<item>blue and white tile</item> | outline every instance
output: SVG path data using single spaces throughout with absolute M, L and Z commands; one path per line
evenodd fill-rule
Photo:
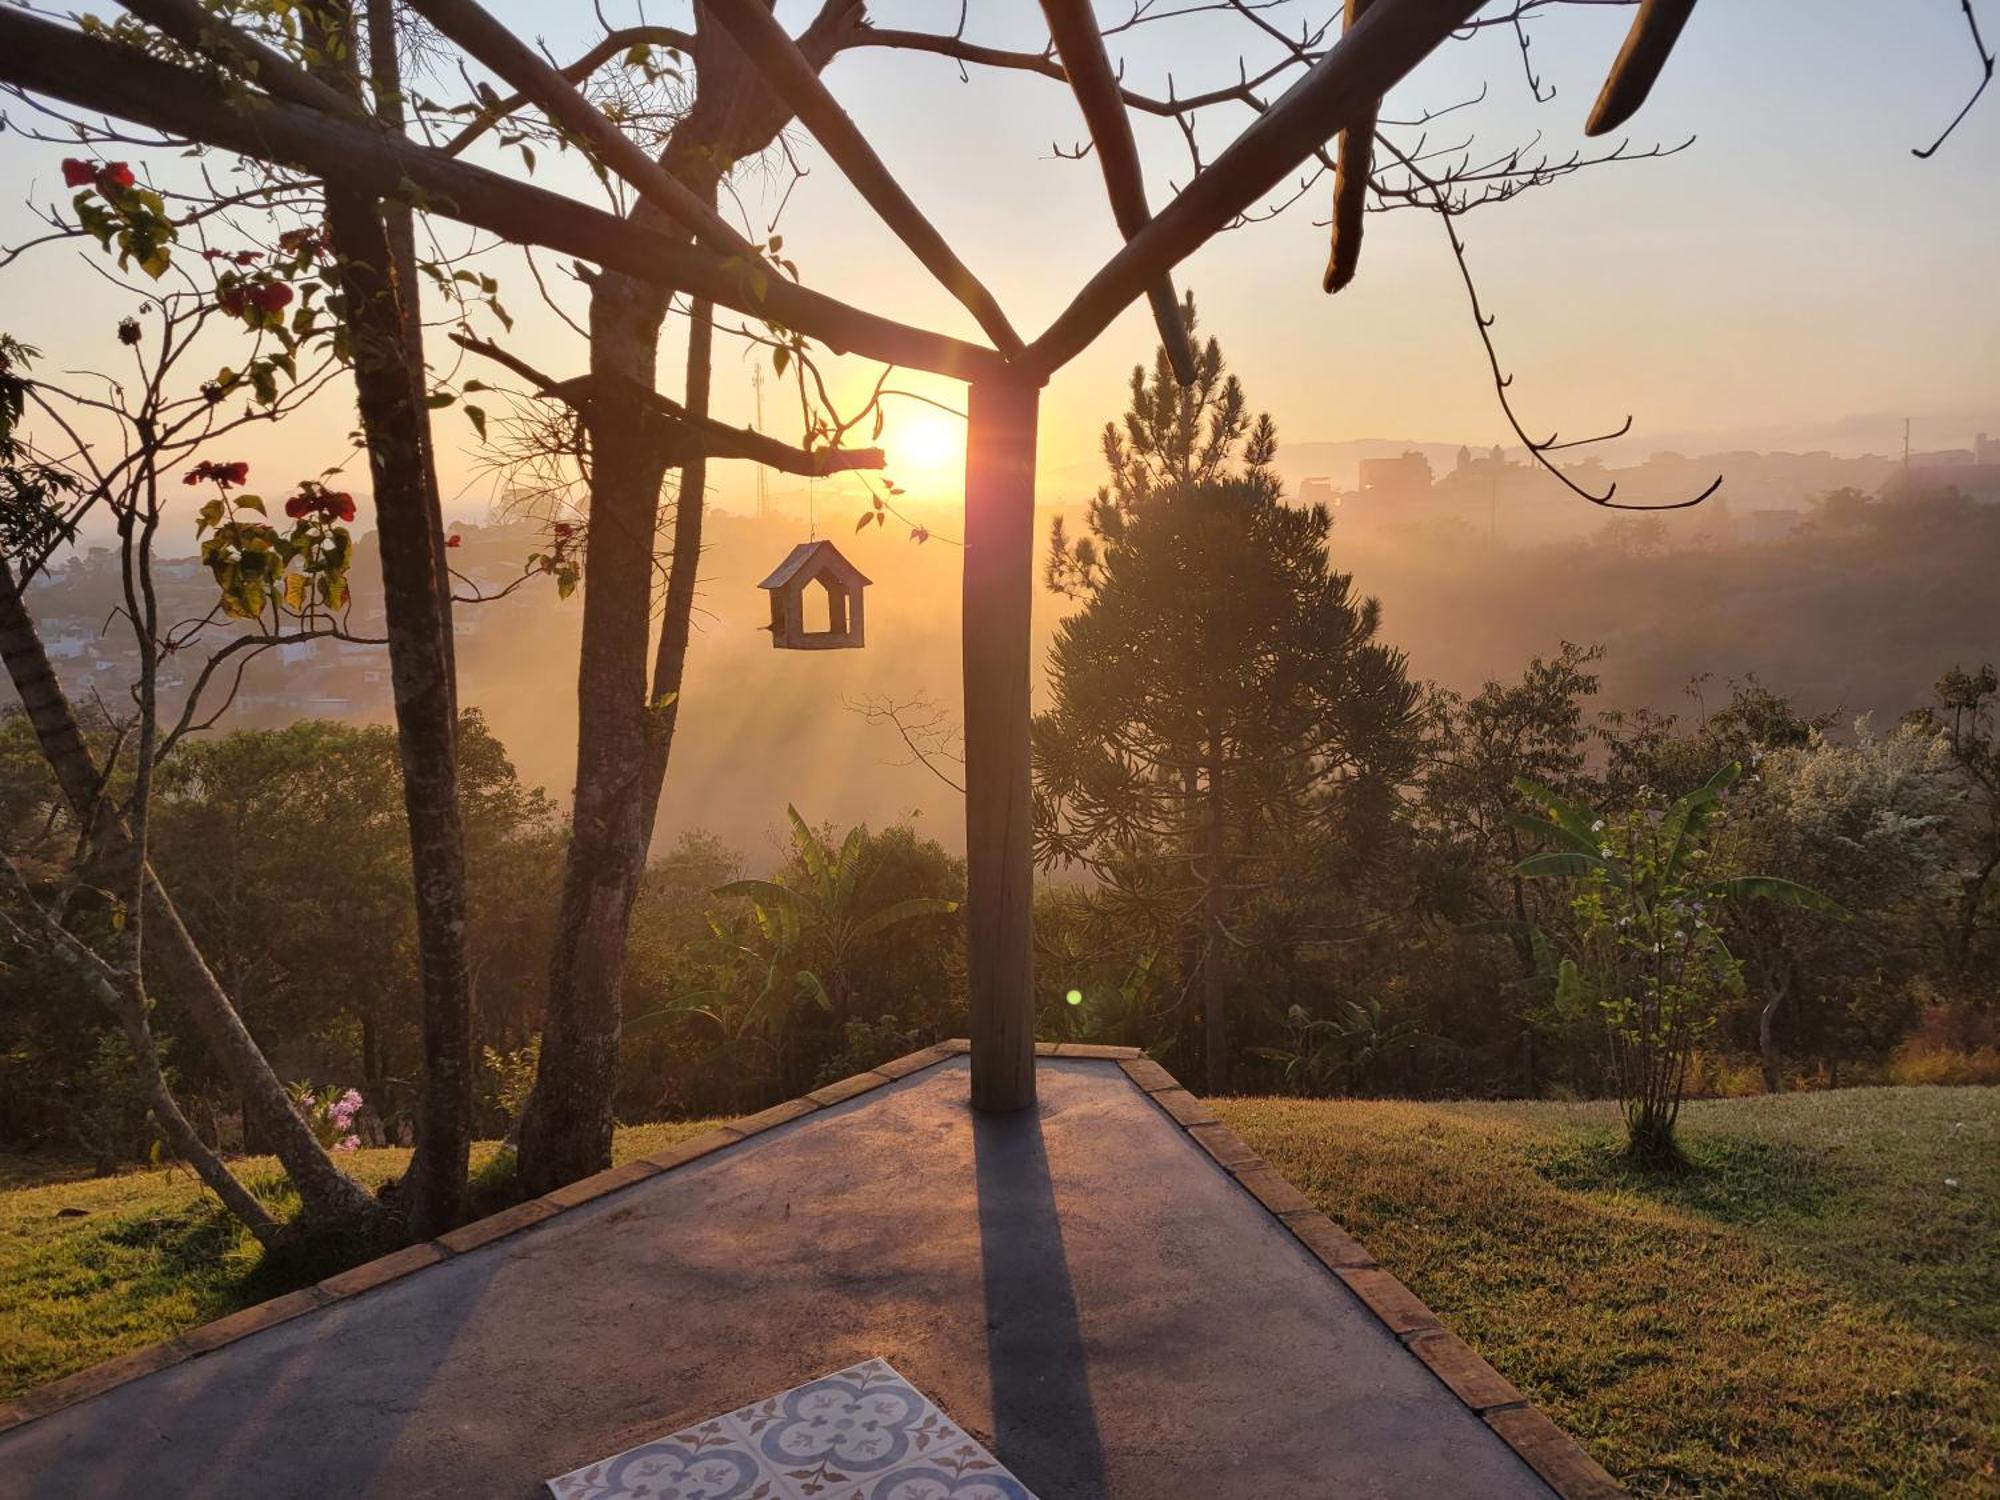
M 871 1359 L 548 1482 L 557 1500 L 1035 1500 L 1031 1493 L 986 1451 L 882 1359 Z
M 546 1482 L 556 1500 L 778 1500 L 791 1498 L 776 1486 L 758 1457 L 720 1417 L 664 1438 L 640 1446 Z

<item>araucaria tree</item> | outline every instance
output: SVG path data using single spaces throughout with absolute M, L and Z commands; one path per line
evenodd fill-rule
M 1144 909 L 1158 932 L 1179 937 L 1199 978 L 1202 1046 L 1210 1091 L 1228 1087 L 1232 1046 L 1228 1018 L 1233 923 L 1243 906 L 1340 835 L 1386 818 L 1412 766 L 1418 700 L 1401 654 L 1378 641 L 1379 608 L 1330 565 L 1331 514 L 1325 507 L 1288 505 L 1270 468 L 1277 436 L 1268 416 L 1252 418 L 1213 338 L 1198 353 L 1195 381 L 1179 387 L 1162 347 L 1151 372 L 1133 370 L 1131 410 L 1103 435 L 1112 481 L 1091 503 L 1085 537 L 1052 530 L 1047 583 L 1083 603 L 1060 627 L 1049 658 L 1049 708 L 1034 721 L 1037 855 L 1045 866 L 1080 866 Z

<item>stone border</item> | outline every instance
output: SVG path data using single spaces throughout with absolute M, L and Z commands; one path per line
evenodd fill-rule
M 1573 1440 L 1461 1339 L 1447 1330 L 1425 1304 L 1396 1277 L 1379 1267 L 1365 1247 L 1311 1203 L 1157 1062 L 1135 1054 L 1120 1063 L 1123 1073 L 1141 1090 L 1341 1283 L 1475 1415 L 1543 1479 L 1562 1500 L 1630 1500 L 1626 1491 Z
M 1365 1248 L 1308 1201 L 1160 1065 L 1134 1047 L 1041 1042 L 1034 1047 L 1039 1057 L 1112 1062 L 1342 1283 L 1473 1412 L 1565 1500 L 1627 1500 L 1626 1493 L 1585 1451 L 1433 1315 L 1398 1279 L 1378 1267 Z M 969 1040 L 954 1039 L 931 1046 L 530 1200 L 293 1291 L 44 1385 L 0 1405 L 0 1434 L 120 1386 L 539 1225 L 565 1212 L 969 1052 Z

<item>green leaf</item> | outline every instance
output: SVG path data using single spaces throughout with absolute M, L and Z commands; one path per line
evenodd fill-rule
M 1802 884 L 1779 877 L 1764 875 L 1749 875 L 1731 878 L 1711 884 L 1704 891 L 1704 900 L 1728 902 L 1763 900 L 1790 907 L 1814 911 L 1844 919 L 1851 915 L 1846 909 L 1822 893 Z
M 824 1010 L 830 1011 L 833 1007 L 832 1000 L 819 976 L 811 970 L 799 970 L 795 975 L 795 981 L 801 993 Z
M 487 435 L 486 416 L 482 408 L 469 404 L 464 407 L 465 414 L 475 428 L 481 440 L 485 440 Z
M 1527 878 L 1585 878 L 1598 873 L 1610 874 L 1610 868 L 1606 861 L 1596 856 L 1566 851 L 1550 851 L 1525 858 L 1514 866 L 1514 873 Z
M 914 897 L 895 902 L 871 914 L 854 925 L 850 935 L 851 940 L 859 941 L 893 926 L 925 916 L 952 914 L 959 909 L 959 903 L 949 899 L 930 897 Z
M 1588 807 L 1569 802 L 1549 788 L 1527 777 L 1516 777 L 1513 785 L 1521 795 L 1545 808 L 1553 821 L 1576 839 L 1590 841 L 1595 839 L 1591 824 L 1597 820 Z

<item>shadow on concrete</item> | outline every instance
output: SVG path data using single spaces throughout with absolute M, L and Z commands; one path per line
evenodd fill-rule
M 360 1296 L 405 1299 L 404 1321 L 422 1334 L 384 1353 L 363 1320 L 347 1320 L 359 1301 L 316 1311 L 122 1391 L 134 1409 L 121 1422 L 124 1441 L 90 1445 L 74 1496 L 240 1496 L 285 1494 L 295 1465 L 333 1476 L 328 1493 L 376 1494 L 375 1478 L 404 1439 L 406 1425 L 421 1412 L 431 1385 L 451 1359 L 458 1337 L 475 1319 L 500 1255 L 460 1259 L 450 1274 L 397 1283 Z M 315 1410 L 314 1392 L 358 1373 L 383 1393 L 378 1401 L 358 1401 L 333 1421 Z
M 995 1455 L 1044 1500 L 1095 1500 L 1108 1493 L 1104 1452 L 1091 1393 L 1076 1294 L 1063 1241 L 1038 1108 L 1007 1115 L 973 1114 L 973 1141 Z

